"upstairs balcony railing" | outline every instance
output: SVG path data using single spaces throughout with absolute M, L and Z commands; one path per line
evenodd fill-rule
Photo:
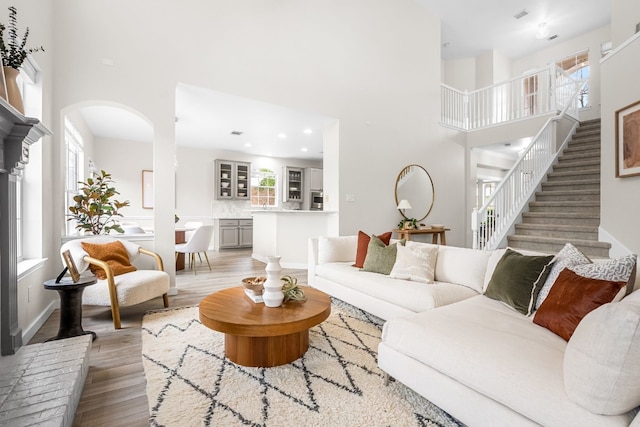
M 441 104 L 441 124 L 460 130 L 468 131 L 543 114 L 554 111 L 558 112 L 564 110 L 568 105 L 575 107 L 572 102 L 577 82 L 573 79 L 561 68 L 554 65 L 548 68 L 542 69 L 484 88 L 470 92 L 464 92 L 442 84 Z M 577 119 L 577 109 L 569 108 L 567 114 Z
M 555 98 L 556 106 L 561 101 L 565 103 L 558 115 L 548 119 L 543 127 L 522 154 L 482 207 L 474 209 L 471 220 L 473 237 L 473 248 L 492 250 L 497 248 L 503 242 L 515 221 L 524 209 L 530 198 L 549 170 L 562 148 L 567 144 L 577 125 L 577 121 L 567 135 L 560 147 L 556 147 L 556 123 L 566 115 L 576 118 L 578 110 L 578 96 L 586 84 L 586 81 L 575 81 L 565 74 L 561 74 L 561 84 L 556 85 Z

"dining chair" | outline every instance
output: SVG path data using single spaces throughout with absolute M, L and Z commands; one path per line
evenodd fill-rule
M 197 269 L 195 259 L 195 253 L 199 254 L 203 253 L 211 272 L 211 267 L 207 253 L 213 233 L 213 225 L 204 225 L 197 228 L 194 232 L 193 236 L 185 243 L 176 244 L 175 250 L 176 252 L 176 260 L 177 260 L 179 253 L 189 254 L 189 264 L 193 269 L 195 274 L 197 274 Z
M 187 222 L 184 224 L 184 228 L 191 229 L 193 230 L 189 230 L 185 231 L 185 241 L 189 241 L 195 232 L 196 229 L 204 225 L 203 222 L 197 221 L 190 221 L 192 222 Z

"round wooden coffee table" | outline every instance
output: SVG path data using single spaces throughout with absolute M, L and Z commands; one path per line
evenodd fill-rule
M 319 324 L 330 315 L 331 305 L 329 295 L 305 285 L 304 290 L 308 300 L 303 303 L 288 302 L 279 307 L 273 308 L 267 307 L 262 303 L 255 303 L 246 296 L 243 287 L 235 287 L 214 293 L 204 298 L 199 304 L 199 319 L 205 326 L 225 334 L 225 351 L 227 358 L 240 365 L 255 367 L 270 367 L 289 363 L 299 358 L 309 349 L 309 328 Z

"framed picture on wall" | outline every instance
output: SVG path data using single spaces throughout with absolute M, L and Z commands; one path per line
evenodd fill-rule
M 154 193 L 153 182 L 153 170 L 142 170 L 142 207 L 145 209 L 154 209 L 154 198 L 153 191 Z
M 8 97 L 7 92 L 6 83 L 3 64 L 2 62 L 2 58 L 0 56 L 0 97 L 6 101 L 8 101 Z
M 616 111 L 615 116 L 615 135 L 616 153 L 615 157 L 616 165 L 616 177 L 627 177 L 640 175 L 640 101 L 638 101 Z

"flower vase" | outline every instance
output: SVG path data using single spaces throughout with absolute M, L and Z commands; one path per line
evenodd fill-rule
M 9 104 L 22 114 L 24 115 L 24 109 L 22 97 L 21 93 L 16 80 L 19 74 L 19 70 L 14 68 L 4 66 L 4 74 L 6 86 L 6 98 Z
M 284 297 L 282 290 L 282 282 L 280 277 L 281 271 L 280 260 L 281 256 L 270 256 L 268 259 L 268 263 L 265 269 L 267 278 L 264 284 L 264 291 L 262 296 L 265 306 L 270 307 L 278 307 L 282 304 Z

